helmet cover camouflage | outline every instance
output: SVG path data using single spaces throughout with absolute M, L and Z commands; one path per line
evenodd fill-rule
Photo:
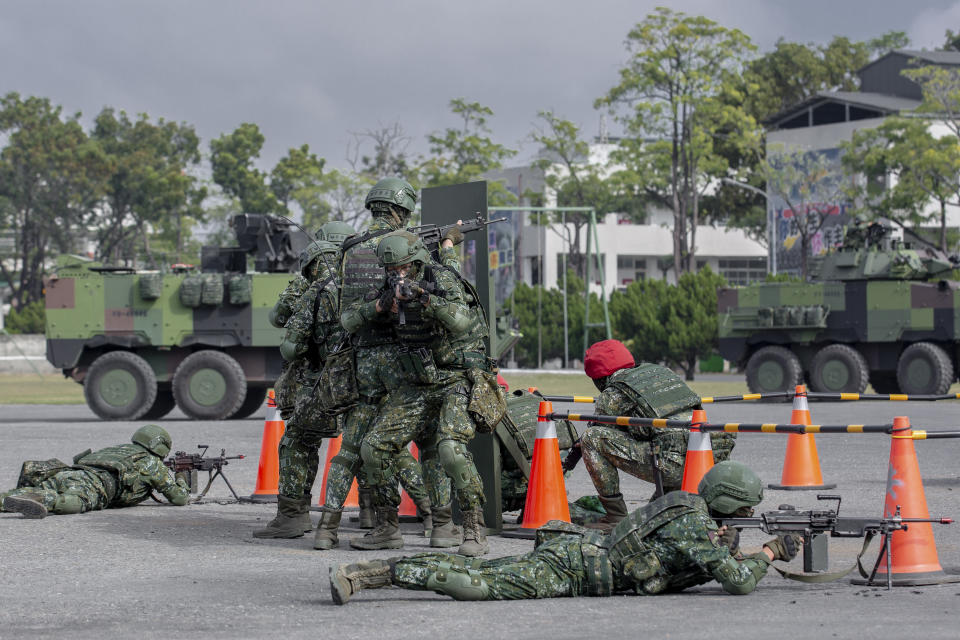
M 712 511 L 722 514 L 731 514 L 741 507 L 752 507 L 760 503 L 763 498 L 763 489 L 761 480 L 751 469 L 742 463 L 731 461 L 724 461 L 717 464 L 706 473 L 699 483 L 697 492 L 705 500 Z
M 167 431 L 158 425 L 149 424 L 141 427 L 132 435 L 131 442 L 143 447 L 152 453 L 162 458 L 169 454 L 172 445 L 172 441 L 171 437 Z
M 409 212 L 414 210 L 417 200 L 417 194 L 413 187 L 406 181 L 399 178 L 386 178 L 377 182 L 368 193 L 365 200 L 365 208 L 372 210 L 371 203 L 382 202 L 397 206 Z
M 345 222 L 336 220 L 323 224 L 317 234 L 317 240 L 325 240 L 332 243 L 338 247 L 342 246 L 343 241 L 348 237 L 356 234 L 356 230 L 352 226 Z
M 377 248 L 377 256 L 382 267 L 395 267 L 405 265 L 417 261 L 425 263 L 430 262 L 430 255 L 422 241 L 417 235 L 406 231 L 395 231 L 384 236 Z

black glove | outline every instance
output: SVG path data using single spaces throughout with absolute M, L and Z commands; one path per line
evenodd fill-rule
M 731 555 L 736 556 L 739 551 L 740 530 L 734 527 L 728 527 L 724 533 L 719 539 L 723 545 L 729 548 Z
M 442 238 L 441 243 L 446 240 L 450 240 L 455 246 L 463 242 L 464 237 L 458 225 L 449 228 L 444 234 Z
M 764 545 L 772 551 L 774 555 L 774 560 L 790 561 L 796 557 L 801 547 L 802 541 L 802 537 L 796 534 L 785 534 L 777 537 L 769 541 Z
M 391 285 L 382 290 L 377 301 L 378 306 L 382 313 L 390 312 L 394 301 L 394 289 Z

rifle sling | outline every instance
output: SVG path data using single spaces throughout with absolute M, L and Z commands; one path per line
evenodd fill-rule
M 529 480 L 530 472 L 530 463 L 520 450 L 516 441 L 501 421 L 494 430 L 501 443 L 514 460 L 526 479 Z
M 874 532 L 868 532 L 865 537 L 863 546 L 856 559 L 855 563 L 846 569 L 827 573 L 810 574 L 796 573 L 784 570 L 772 564 L 770 566 L 774 569 L 784 578 L 805 583 L 822 583 L 836 581 L 850 574 L 854 569 L 858 569 L 860 573 L 864 578 L 870 577 L 862 565 L 862 557 L 866 552 L 874 536 Z

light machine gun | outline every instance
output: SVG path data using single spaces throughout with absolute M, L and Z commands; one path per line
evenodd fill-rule
M 883 554 L 881 553 L 868 577 L 860 561 L 874 535 L 884 535 L 883 543 L 886 554 L 887 588 L 892 589 L 891 556 L 891 535 L 894 531 L 907 530 L 909 523 L 930 523 L 949 524 L 954 521 L 949 518 L 901 518 L 899 504 L 893 517 L 842 517 L 838 515 L 842 496 L 819 494 L 817 500 L 836 500 L 837 510 L 798 510 L 790 505 L 781 505 L 778 510 L 764 512 L 758 517 L 739 517 L 718 519 L 718 525 L 739 528 L 757 528 L 772 535 L 796 534 L 803 537 L 803 563 L 805 572 L 826 571 L 828 564 L 828 537 L 865 538 L 864 546 L 857 558 L 856 564 L 846 571 L 820 576 L 807 576 L 792 574 L 778 569 L 783 576 L 810 582 L 830 581 L 844 576 L 858 566 L 861 573 L 871 584 L 876 574 Z
M 201 500 L 207 493 L 216 477 L 220 476 L 227 485 L 234 497 L 239 501 L 239 497 L 223 472 L 223 467 L 229 464 L 229 460 L 244 459 L 245 455 L 225 456 L 225 449 L 221 449 L 220 457 L 205 457 L 209 445 L 201 445 L 197 447 L 202 450 L 199 454 L 195 453 L 191 454 L 181 451 L 176 452 L 173 456 L 164 461 L 164 465 L 171 469 L 175 473 L 188 473 L 190 480 L 190 493 L 197 493 L 198 487 L 198 471 L 204 471 L 208 472 L 208 481 L 205 487 L 196 498 L 195 502 Z

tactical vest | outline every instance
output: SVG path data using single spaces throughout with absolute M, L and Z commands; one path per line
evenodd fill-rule
M 491 371 L 496 363 L 487 359 L 486 352 L 486 342 L 489 332 L 486 313 L 479 300 L 479 295 L 474 286 L 455 269 L 438 263 L 435 267 L 442 269 L 454 275 L 464 289 L 464 298 L 472 318 L 471 324 L 467 330 L 457 335 L 445 333 L 435 349 L 435 353 L 438 365 L 446 367 L 477 368 Z
M 706 502 L 700 496 L 682 491 L 673 491 L 632 512 L 614 527 L 608 535 L 609 556 L 616 573 L 622 574 L 625 564 L 632 558 L 648 554 L 649 550 L 643 541 L 649 535 L 672 520 L 687 514 L 697 512 L 708 513 Z
M 342 273 L 339 307 L 340 312 L 362 304 L 367 293 L 381 288 L 385 281 L 385 271 L 378 261 L 376 250 L 381 237 L 392 230 L 385 221 L 374 219 L 369 232 L 356 236 L 352 236 L 345 241 L 343 247 Z M 366 323 L 353 336 L 356 345 L 364 347 L 392 343 L 394 339 L 391 325 L 387 323 Z
M 636 404 L 642 417 L 655 418 L 664 418 L 699 407 L 701 402 L 700 397 L 689 388 L 678 375 L 669 369 L 660 365 L 649 363 L 643 363 L 637 367 L 617 371 L 611 377 L 607 385 L 622 392 Z
M 340 323 L 338 303 L 339 282 L 335 275 L 331 275 L 330 279 L 321 287 L 314 315 L 315 327 L 313 343 L 313 356 L 316 362 L 322 364 L 326 359 L 328 354 L 333 347 L 341 343 L 346 334 Z M 323 332 L 323 337 L 318 336 L 318 325 L 326 325 L 327 330 Z
M 140 479 L 140 470 L 137 462 L 154 455 L 139 445 L 133 444 L 123 444 L 99 450 L 88 454 L 76 461 L 76 468 L 89 468 L 104 480 L 105 475 L 99 471 L 105 470 L 111 478 L 112 487 L 108 484 L 108 502 L 127 499 L 144 497 L 149 491 L 150 487 L 144 485 Z
M 438 339 L 443 331 L 436 320 L 425 316 L 425 307 L 418 299 L 406 301 L 398 301 L 399 308 L 404 312 L 404 324 L 399 324 L 399 315 L 393 316 L 395 333 L 398 340 L 401 344 L 410 348 L 428 348 Z M 423 280 L 432 283 L 436 282 L 433 265 L 424 265 Z M 443 297 L 444 293 L 440 292 L 435 295 Z

